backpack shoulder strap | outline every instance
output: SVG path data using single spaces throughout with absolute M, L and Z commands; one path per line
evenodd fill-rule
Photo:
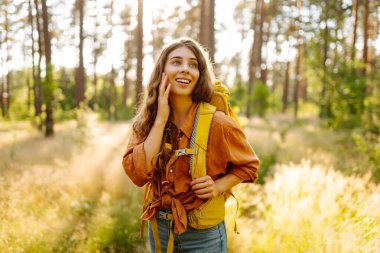
M 205 102 L 201 102 L 198 109 L 197 114 L 195 119 L 192 133 L 190 141 L 190 149 L 194 148 L 196 150 L 196 154 L 190 156 L 190 173 L 193 179 L 195 179 L 206 175 L 206 158 L 207 146 L 209 135 L 210 128 L 213 116 L 216 109 L 213 105 Z

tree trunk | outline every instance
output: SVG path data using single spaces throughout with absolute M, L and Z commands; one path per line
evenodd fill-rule
M 302 52 L 301 47 L 302 49 L 301 42 L 301 36 L 300 32 L 301 26 L 301 11 L 302 5 L 301 0 L 297 0 L 298 18 L 297 17 L 296 30 L 297 50 L 296 63 L 295 76 L 296 76 L 295 80 L 295 84 L 293 96 L 294 108 L 294 115 L 296 119 L 298 115 L 299 99 L 299 94 L 301 75 L 300 68 L 301 70 L 301 54 Z
M 4 95 L 5 83 L 4 78 L 5 77 L 1 76 L 0 83 L 0 102 L 1 114 L 4 119 L 5 115 L 5 110 L 4 99 Z M 1 56 L 0 59 L 0 66 L 3 70 L 4 69 L 3 62 L 3 60 Z M 2 45 L 2 42 L 0 39 L 0 49 Z
M 262 39 L 262 35 L 264 8 L 264 0 L 258 0 L 256 3 L 255 13 L 253 22 L 254 34 L 254 39 L 251 51 L 249 67 L 249 77 L 247 90 L 248 100 L 246 108 L 246 116 L 249 117 L 252 115 L 250 110 L 252 102 L 252 94 L 254 83 L 257 79 L 262 78 L 260 77 L 261 71 L 261 59 Z
M 31 41 L 31 46 L 32 56 L 31 54 L 32 62 L 32 83 L 30 88 L 28 84 L 28 100 L 29 100 L 29 97 L 33 97 L 33 96 L 34 92 L 34 88 L 36 84 L 36 73 L 35 58 L 34 60 L 35 54 L 35 48 L 34 31 L 34 25 L 33 12 L 33 8 L 31 0 L 28 0 L 28 20 L 31 30 L 31 35 L 30 33 Z M 32 103 L 28 101 L 28 106 L 28 110 L 29 112 L 30 103 Z M 33 94 L 29 94 L 31 91 Z
M 355 59 L 356 51 L 355 44 L 356 46 L 357 32 L 358 14 L 359 4 L 359 0 L 354 0 L 352 12 L 352 16 L 354 17 L 354 21 L 353 34 L 352 43 L 351 60 L 354 61 Z
M 201 1 L 201 14 L 199 40 L 199 42 L 203 45 L 208 49 L 211 60 L 214 62 L 215 46 L 215 35 L 214 37 L 215 32 L 214 27 L 215 5 L 215 0 L 205 0 Z
M 93 87 L 94 91 L 92 99 L 90 104 L 90 108 L 95 111 L 96 110 L 98 101 L 97 100 L 97 74 L 96 67 L 97 69 L 98 56 L 97 52 L 94 52 L 94 64 L 93 81 Z
M 329 15 L 329 9 L 328 0 L 324 0 L 325 11 L 324 20 L 325 26 L 323 36 L 323 61 L 322 59 L 323 69 L 322 89 L 321 94 L 321 107 L 320 116 L 323 117 L 328 117 L 331 113 L 331 109 L 330 92 L 328 92 L 327 73 L 328 48 L 329 46 L 329 30 L 327 24 L 328 19 Z
M 41 67 L 43 52 L 43 44 L 42 40 L 43 36 L 43 32 L 41 28 L 41 24 L 40 17 L 41 17 L 39 4 L 38 0 L 34 0 L 35 7 L 36 11 L 36 25 L 38 36 L 38 55 L 39 55 L 37 67 L 35 74 L 36 74 L 36 79 L 34 83 L 34 100 L 35 112 L 35 116 L 40 117 L 42 113 L 42 107 L 43 97 L 42 86 Z M 39 122 L 39 127 L 41 130 L 42 126 L 42 122 Z
M 11 80 L 11 72 L 9 68 L 11 59 L 10 50 L 9 34 L 10 24 L 8 9 L 8 4 L 9 4 L 8 0 L 7 0 L 3 2 L 5 7 L 4 10 L 4 39 L 6 55 L 5 61 L 7 68 L 5 78 L 5 84 L 3 90 L 3 109 L 4 107 L 3 114 L 4 118 L 9 118 L 9 112 L 11 96 L 10 92 Z
M 53 68 L 51 60 L 51 41 L 49 29 L 49 18 L 48 11 L 46 3 L 46 0 L 41 0 L 42 6 L 43 29 L 44 35 L 44 47 L 45 51 L 46 69 L 46 73 L 44 83 L 44 101 L 46 106 L 45 135 L 47 137 L 54 135 L 54 130 L 53 109 L 52 107 L 54 90 L 53 77 Z
M 110 96 L 109 100 L 110 102 L 110 120 L 117 120 L 116 105 L 117 95 L 115 83 L 115 70 L 113 65 L 112 64 L 110 79 Z
M 302 46 L 298 45 L 298 50 L 296 58 L 295 75 L 296 76 L 294 86 L 293 94 L 294 110 L 294 116 L 296 119 L 298 115 L 299 99 L 300 80 L 301 78 L 300 74 L 301 58 L 301 47 Z
M 94 44 L 93 53 L 93 75 L 92 80 L 93 90 L 93 94 L 91 98 L 89 103 L 89 107 L 93 110 L 96 111 L 98 107 L 98 102 L 97 85 L 98 81 L 97 74 L 97 69 L 98 59 L 101 54 L 103 50 L 104 46 L 103 44 L 104 40 L 98 36 L 99 29 L 98 31 L 99 24 L 98 17 L 97 15 L 96 18 L 94 31 L 93 38 L 93 46 Z
M 84 35 L 83 31 L 84 13 L 84 1 L 86 0 L 78 0 L 77 4 L 79 15 L 79 65 L 76 71 L 76 105 L 79 109 L 84 102 L 85 100 L 85 81 L 86 83 L 83 55 L 83 49 Z
M 289 56 L 287 59 L 285 71 L 285 77 L 283 89 L 282 104 L 282 112 L 285 114 L 288 108 L 289 90 L 289 81 L 290 65 L 290 61 Z M 287 30 L 286 35 L 286 39 L 289 43 L 289 38 L 292 28 L 292 23 L 293 22 L 289 21 Z
M 378 35 L 379 29 L 379 20 L 374 15 L 370 16 L 369 10 L 372 9 L 369 5 L 369 0 L 366 0 L 365 5 L 365 12 L 368 12 L 364 16 L 368 15 L 368 21 L 365 16 L 364 26 L 365 34 L 367 33 L 367 42 L 363 42 L 368 45 L 368 39 L 375 41 Z M 365 64 L 365 75 L 370 78 L 373 70 L 374 70 L 376 61 L 376 49 L 374 45 L 367 48 L 367 54 L 365 54 L 363 49 L 363 60 Z M 367 106 L 367 110 L 366 114 L 368 127 L 369 129 L 373 129 L 375 115 L 373 101 L 369 100 L 369 102 Z M 365 89 L 365 93 L 366 97 L 373 97 L 374 84 L 369 82 L 366 83 Z
M 110 111 L 109 94 L 110 89 L 109 87 L 107 78 L 104 78 L 102 79 L 103 83 L 103 87 L 102 98 L 104 111 L 106 112 L 106 117 L 108 120 L 111 116 L 110 115 Z
M 364 11 L 363 30 L 364 34 L 363 53 L 363 60 L 364 66 L 362 72 L 363 76 L 365 76 L 367 75 L 368 61 L 368 48 L 369 30 L 369 26 L 368 22 L 369 18 L 369 0 L 364 0 Z
M 344 21 L 343 20 L 344 18 L 343 13 L 344 11 L 342 5 L 342 0 L 338 0 L 337 2 L 336 0 L 335 11 L 336 13 L 337 25 L 334 32 L 335 42 L 338 45 L 338 43 L 342 45 L 342 48 L 344 48 L 344 43 L 342 43 L 342 40 L 338 39 L 339 35 L 339 32 L 340 30 L 341 32 Z M 339 54 L 338 47 L 338 46 L 335 46 L 334 49 L 334 54 L 331 66 L 332 71 L 333 70 L 335 69 L 338 62 L 338 60 L 341 56 L 344 60 L 346 56 L 345 51 L 344 49 L 343 51 L 343 57 Z
M 368 37 L 373 41 L 375 41 L 378 36 L 379 30 L 379 21 L 375 15 L 373 15 L 369 17 L 368 26 Z M 367 54 L 368 59 L 367 70 L 367 74 L 369 74 L 374 70 L 376 61 L 376 49 L 374 45 L 370 46 L 372 47 L 368 47 L 368 56 Z M 380 3 L 379 6 L 380 8 Z
M 209 47 L 210 51 L 209 52 L 212 62 L 215 62 L 215 0 L 210 0 L 210 5 L 209 30 L 209 43 L 210 43 Z
M 136 99 L 135 97 L 136 105 L 136 109 L 139 107 L 142 99 L 143 93 L 142 87 L 143 77 L 143 70 L 142 66 L 143 62 L 143 0 L 139 0 L 138 3 L 138 20 L 136 36 L 137 44 L 137 58 L 136 79 Z
M 123 91 L 122 102 L 122 106 L 125 110 L 127 107 L 127 102 L 129 95 L 129 80 L 127 75 L 130 69 L 129 60 L 130 54 L 130 50 L 128 46 L 128 41 L 125 41 L 124 50 L 124 66 L 123 71 L 124 69 L 123 78 Z
M 285 74 L 285 78 L 283 90 L 282 102 L 283 102 L 282 112 L 285 113 L 287 110 L 288 106 L 289 82 L 289 75 L 290 65 L 290 61 L 287 61 L 286 66 Z

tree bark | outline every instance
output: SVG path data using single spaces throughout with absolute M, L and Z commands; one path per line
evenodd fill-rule
M 142 68 L 143 60 L 143 0 L 139 0 L 138 3 L 138 20 L 136 36 L 137 44 L 137 58 L 136 79 L 136 97 L 135 99 L 136 109 L 139 107 L 142 99 L 143 93 L 142 87 L 143 77 L 143 66 Z
M 289 82 L 290 64 L 290 60 L 288 55 L 287 59 L 285 71 L 285 77 L 283 89 L 282 104 L 282 112 L 285 114 L 288 108 L 289 90 Z M 286 34 L 286 40 L 289 44 L 289 38 L 292 28 L 292 23 L 290 20 L 288 23 L 288 26 Z
M 123 91 L 122 102 L 122 106 L 125 110 L 127 107 L 127 102 L 129 95 L 129 80 L 127 75 L 130 69 L 129 59 L 130 55 L 130 50 L 128 46 L 128 41 L 126 41 L 124 47 L 124 66 L 123 71 L 124 69 L 123 78 Z
M 105 38 L 102 38 L 98 35 L 99 31 L 99 24 L 98 11 L 97 11 L 94 17 L 96 19 L 95 22 L 94 32 L 92 36 L 94 48 L 93 46 L 93 74 L 92 79 L 93 93 L 91 98 L 89 102 L 89 106 L 92 110 L 96 111 L 97 110 L 99 105 L 97 89 L 98 81 L 97 70 L 97 66 L 99 57 L 102 53 L 105 47 L 104 44 Z M 96 10 L 98 10 L 98 6 L 96 6 Z
M 369 18 L 369 0 L 364 0 L 364 11 L 363 30 L 364 34 L 363 53 L 363 60 L 364 66 L 362 72 L 363 76 L 365 76 L 367 75 L 368 63 L 368 48 L 369 30 L 369 26 L 368 22 Z
M 284 114 L 287 110 L 288 106 L 288 102 L 289 86 L 289 77 L 290 61 L 287 61 L 286 65 L 285 76 L 283 91 L 282 101 L 283 103 L 282 111 Z
M 375 41 L 378 36 L 379 30 L 379 20 L 375 15 L 369 16 L 368 25 L 368 36 L 371 40 Z M 374 45 L 370 46 L 372 47 L 368 47 L 368 55 L 367 74 L 371 73 L 375 68 L 376 58 L 376 49 Z M 380 8 L 380 3 L 379 6 Z
M 212 62 L 214 62 L 215 46 L 215 36 L 214 38 L 215 31 L 214 27 L 215 5 L 215 0 L 204 0 L 202 1 L 201 2 L 201 14 L 199 40 L 199 42 L 207 48 Z
M 85 73 L 83 55 L 83 50 L 84 34 L 83 30 L 84 14 L 84 1 L 86 0 L 78 0 L 77 5 L 77 10 L 79 13 L 79 65 L 76 71 L 76 105 L 79 109 L 84 102 L 85 100 L 85 84 L 86 80 Z
M 7 69 L 5 77 L 5 83 L 4 87 L 2 91 L 3 95 L 3 117 L 5 118 L 9 118 L 9 112 L 11 96 L 10 91 L 11 93 L 10 85 L 11 87 L 11 72 L 9 68 L 11 59 L 10 50 L 9 34 L 10 24 L 8 9 L 8 4 L 9 4 L 8 0 L 4 1 L 4 35 L 4 39 L 6 55 L 5 64 L 6 62 Z
M 31 29 L 31 35 L 30 33 L 31 41 L 31 46 L 32 56 L 31 54 L 32 62 L 32 83 L 30 88 L 28 83 L 28 112 L 30 108 L 32 94 L 29 94 L 34 91 L 35 84 L 36 82 L 35 63 L 35 58 L 34 60 L 35 54 L 35 47 L 34 32 L 33 8 L 31 0 L 28 0 L 28 19 L 29 25 Z M 28 81 L 30 80 L 28 79 L 27 79 Z
M 90 105 L 91 109 L 95 111 L 96 110 L 98 101 L 97 100 L 97 81 L 98 83 L 97 76 L 97 71 L 96 71 L 98 59 L 98 53 L 96 52 L 95 51 L 93 57 L 94 55 L 93 61 L 94 59 L 94 65 L 93 80 L 92 80 L 94 92 L 93 95 Z
M 51 39 L 49 29 L 49 18 L 48 11 L 46 3 L 46 0 L 41 0 L 42 6 L 43 29 L 44 35 L 44 46 L 45 52 L 46 70 L 46 74 L 44 82 L 44 100 L 46 107 L 45 134 L 46 138 L 54 135 L 54 127 L 53 110 L 52 106 L 53 100 L 54 87 L 53 80 L 53 68 L 51 60 Z
M 4 97 L 5 83 L 3 75 L 0 80 L 0 102 L 1 114 L 4 119 L 5 116 L 5 112 Z M 1 56 L 0 59 L 0 66 L 3 70 L 4 69 L 3 64 L 3 60 Z M 0 39 L 0 49 L 2 45 L 2 42 Z
M 300 73 L 301 65 L 301 55 L 302 51 L 301 40 L 301 36 L 300 32 L 301 26 L 301 11 L 302 5 L 301 0 L 297 0 L 298 18 L 297 17 L 296 30 L 297 50 L 296 63 L 296 67 L 295 72 L 296 74 L 294 91 L 293 95 L 294 109 L 294 115 L 296 119 L 298 115 L 299 99 L 299 91 L 301 76 L 301 71 Z
M 357 36 L 357 32 L 358 14 L 359 4 L 359 0 L 354 0 L 352 12 L 352 16 L 354 17 L 354 21 L 353 34 L 352 43 L 351 60 L 354 61 L 356 56 L 356 48 L 355 48 Z
M 36 72 L 35 71 L 36 77 L 36 79 L 34 83 L 34 98 L 35 116 L 40 117 L 42 113 L 43 94 L 42 87 L 41 67 L 43 52 L 43 44 L 42 40 L 43 36 L 43 32 L 41 28 L 41 22 L 40 17 L 41 19 L 40 9 L 38 0 L 34 0 L 35 7 L 36 11 L 36 25 L 38 36 L 38 55 L 39 55 Z M 39 122 L 39 127 L 41 130 L 42 126 L 42 122 Z
M 249 66 L 249 77 L 247 90 L 248 100 L 246 108 L 246 116 L 249 117 L 252 115 L 250 109 L 252 101 L 252 94 L 254 83 L 257 79 L 261 78 L 261 59 L 262 39 L 262 35 L 264 8 L 264 0 L 257 0 L 256 5 L 254 18 L 253 22 L 254 34 L 254 39 L 251 51 Z
M 322 65 L 323 72 L 321 98 L 321 107 L 320 116 L 323 117 L 330 115 L 331 111 L 331 106 L 330 95 L 328 91 L 327 74 L 327 61 L 328 57 L 329 37 L 329 30 L 327 24 L 328 19 L 329 15 L 329 4 L 328 6 L 329 1 L 328 0 L 324 0 L 324 5 L 325 9 L 324 20 L 325 25 L 323 35 L 323 58 L 322 62 L 323 66 Z

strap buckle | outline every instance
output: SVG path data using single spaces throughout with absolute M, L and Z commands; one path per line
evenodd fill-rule
M 175 150 L 175 155 L 178 157 L 185 155 L 197 155 L 198 151 L 198 149 L 188 148 L 182 148 L 184 149 L 179 149 Z
M 187 151 L 186 148 L 182 148 L 184 149 L 177 149 L 175 152 L 176 156 L 179 157 L 185 155 L 187 155 Z
M 157 216 L 158 218 L 168 220 L 172 220 L 173 218 L 173 217 L 172 213 L 165 211 L 160 211 L 162 210 L 158 211 Z

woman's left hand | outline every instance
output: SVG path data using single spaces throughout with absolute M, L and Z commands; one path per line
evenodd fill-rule
M 210 176 L 206 175 L 206 176 L 198 178 L 192 181 L 190 184 L 191 189 L 192 189 L 198 198 L 206 199 L 218 196 L 220 194 L 220 190 L 218 189 L 217 185 L 213 179 Z

